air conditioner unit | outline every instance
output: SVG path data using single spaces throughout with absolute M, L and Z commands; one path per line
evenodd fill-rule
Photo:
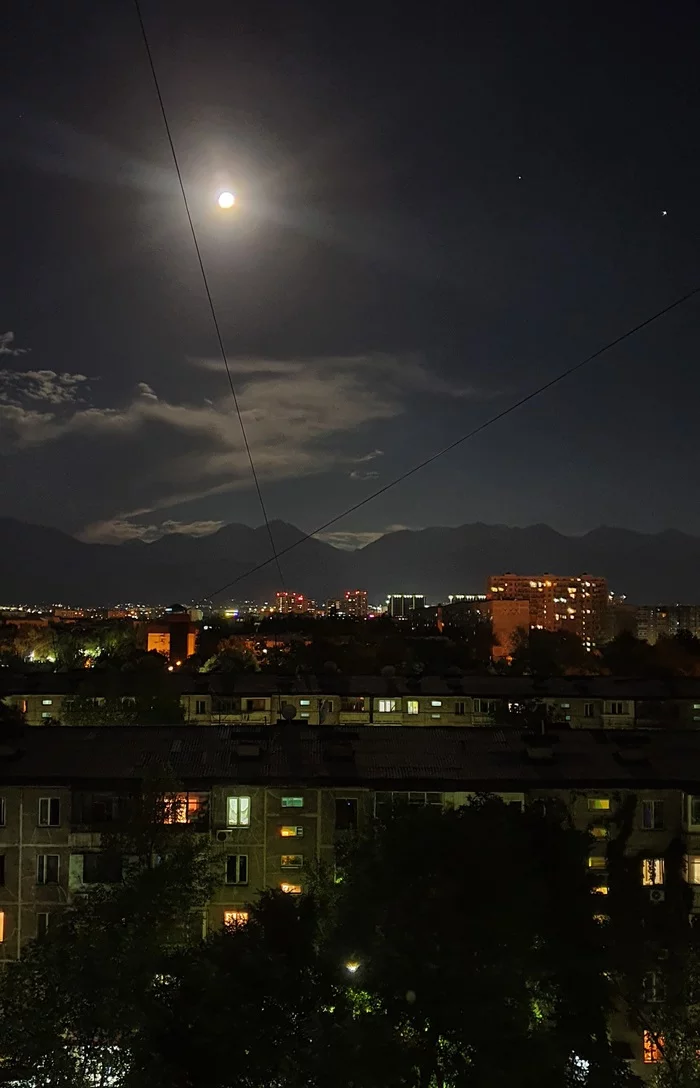
M 224 842 L 228 841 L 232 839 L 236 836 L 236 830 L 220 830 L 216 832 L 216 838 L 218 842 Z
M 659 903 L 664 902 L 665 898 L 665 889 L 653 887 L 650 891 L 649 895 L 651 903 Z

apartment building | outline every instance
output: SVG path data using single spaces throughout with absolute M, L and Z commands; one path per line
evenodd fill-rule
M 323 676 L 276 676 L 268 674 L 173 674 L 165 680 L 181 701 L 185 722 L 199 725 L 234 724 L 272 725 L 291 715 L 297 722 L 315 725 L 480 726 L 507 722 L 507 709 L 538 700 L 550 708 L 552 719 L 573 729 L 626 728 L 677 728 L 700 729 L 700 679 L 634 680 L 610 677 L 573 676 L 540 681 L 529 677 L 475 676 L 400 677 L 327 675 Z M 24 712 L 28 725 L 35 726 L 60 721 L 66 701 L 77 694 L 95 697 L 95 676 L 83 669 L 72 673 L 34 673 L 8 676 L 5 670 L 0 675 L 0 698 Z M 128 673 L 110 679 L 110 695 L 130 699 L 136 694 Z
M 653 645 L 661 637 L 673 637 L 681 631 L 687 631 L 696 637 L 700 637 L 700 606 L 675 604 L 667 605 L 639 606 L 636 610 L 636 634 L 638 638 L 643 639 Z
M 487 592 L 489 599 L 528 600 L 530 607 L 530 627 L 551 631 L 566 631 L 576 634 L 590 650 L 602 639 L 605 629 L 605 619 L 608 600 L 607 579 L 586 574 L 571 576 L 549 574 L 521 575 L 507 573 L 491 576 L 488 581 Z
M 693 913 L 700 909 L 700 734 L 691 732 L 647 733 L 560 731 L 535 744 L 515 731 L 476 729 L 397 730 L 389 727 L 324 729 L 293 724 L 275 727 L 115 727 L 111 729 L 61 728 L 28 731 L 19 748 L 6 745 L 0 752 L 0 960 L 16 960 L 27 941 L 43 935 L 77 889 L 121 880 L 121 861 L 100 851 L 101 839 L 138 793 L 144 770 L 162 768 L 178 782 L 167 822 L 186 822 L 211 836 L 222 879 L 206 910 L 192 919 L 203 932 L 245 918 L 251 901 L 267 886 L 300 895 L 316 862 L 332 863 L 339 840 L 360 830 L 397 799 L 416 805 L 461 806 L 476 793 L 488 792 L 519 806 L 553 800 L 566 806 L 576 827 L 591 832 L 590 864 L 606 888 L 606 844 L 617 832 L 619 811 L 633 811 L 627 853 L 639 860 L 639 880 L 651 903 L 665 910 L 664 854 L 681 841 L 685 847 Z M 644 1072 L 644 1040 L 620 1024 L 616 1027 L 635 1071 Z

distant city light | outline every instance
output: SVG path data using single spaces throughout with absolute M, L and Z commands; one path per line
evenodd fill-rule
M 218 196 L 218 204 L 223 209 L 230 209 L 235 204 L 235 194 L 225 191 Z

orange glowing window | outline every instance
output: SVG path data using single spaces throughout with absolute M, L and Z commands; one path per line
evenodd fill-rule
M 302 886 L 297 884 L 286 883 L 282 883 L 280 886 L 281 891 L 287 894 L 298 895 L 302 893 Z
M 249 919 L 249 912 L 236 910 L 224 910 L 223 917 L 224 925 L 228 927 L 235 927 L 245 925 Z
M 169 794 L 164 797 L 164 808 L 163 823 L 168 824 L 185 824 L 198 822 L 206 813 L 208 806 L 208 794 L 201 793 L 184 792 L 186 793 Z
M 303 837 L 303 827 L 299 826 L 282 826 L 280 830 L 281 837 Z
M 663 1037 L 652 1034 L 649 1030 L 645 1030 L 643 1037 L 643 1062 L 646 1064 L 653 1064 L 663 1061 Z
M 4 942 L 5 930 L 5 912 L 0 910 L 0 943 Z

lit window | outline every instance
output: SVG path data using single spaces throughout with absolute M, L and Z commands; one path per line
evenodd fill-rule
M 46 711 L 41 713 L 41 718 L 44 719 L 50 719 L 52 716 L 51 712 Z
M 419 712 L 419 701 L 415 699 L 409 699 L 406 704 L 407 708 L 407 715 L 417 715 Z
M 588 867 L 591 869 L 596 869 L 598 870 L 606 868 L 606 858 L 602 854 L 588 857 Z
M 442 700 L 431 700 L 431 707 L 441 707 L 442 705 Z
M 36 881 L 38 885 L 54 884 L 58 884 L 59 874 L 59 855 L 53 854 L 41 854 L 37 856 L 37 876 Z
M 560 706 L 563 709 L 570 709 L 570 704 L 568 703 L 561 703 Z
M 53 701 L 52 699 L 42 699 L 42 705 L 47 706 L 48 706 L 52 705 Z
M 440 720 L 441 716 L 440 713 L 432 713 L 431 715 L 431 719 L 435 719 Z
M 378 711 L 381 713 L 392 713 L 396 711 L 397 707 L 397 699 L 378 699 Z
M 244 796 L 229 796 L 227 799 L 227 826 L 232 827 L 248 827 L 250 824 L 250 797 Z
M 644 1030 L 643 1039 L 643 1063 L 650 1064 L 661 1062 L 663 1059 L 662 1047 L 663 1049 L 663 1037 L 653 1034 L 648 1030 Z
M 279 886 L 281 891 L 287 894 L 297 895 L 302 893 L 302 885 L 287 883 L 283 883 Z
M 610 808 L 610 800 L 607 798 L 588 798 L 588 811 L 608 811 Z
M 234 928 L 238 926 L 244 925 L 248 922 L 249 916 L 249 912 L 236 910 L 225 910 L 223 913 L 223 921 L 225 926 Z
M 642 865 L 642 882 L 644 886 L 659 886 L 664 884 L 664 858 L 644 858 Z
M 189 824 L 198 822 L 206 813 L 208 809 L 208 794 L 204 793 L 185 792 L 174 794 L 164 796 L 164 807 L 163 824 Z
M 602 825 L 590 827 L 590 833 L 594 838 L 599 840 L 608 838 L 609 832 L 607 827 Z
M 700 885 L 700 855 L 690 855 L 687 859 L 687 880 L 689 884 Z
M 228 855 L 226 859 L 226 884 L 248 884 L 248 855 L 236 854 L 234 855 Z
M 39 803 L 39 811 L 38 822 L 39 826 L 54 827 L 60 825 L 60 799 L 53 797 L 49 798 L 40 798 Z
M 285 796 L 281 798 L 281 804 L 283 808 L 302 808 L 304 805 L 304 801 L 303 797 L 297 796 Z
M 649 830 L 659 830 L 664 828 L 664 802 L 661 800 L 644 800 L 642 803 L 642 828 Z
M 598 885 L 591 890 L 596 894 L 603 895 L 608 895 L 609 889 L 607 885 Z
M 5 932 L 5 912 L 0 910 L 0 943 L 4 942 Z
M 299 826 L 282 826 L 280 830 L 281 837 L 303 837 L 303 827 Z
M 303 867 L 303 856 L 299 854 L 293 854 L 289 855 L 281 855 L 281 867 L 285 869 L 289 869 L 293 868 L 296 869 Z
M 300 699 L 300 706 L 310 706 L 310 700 L 308 699 Z

